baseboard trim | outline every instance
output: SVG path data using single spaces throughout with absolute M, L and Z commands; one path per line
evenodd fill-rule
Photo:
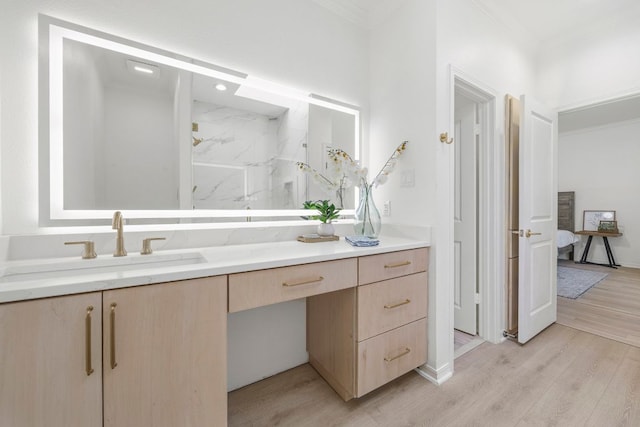
M 435 369 L 428 365 L 423 365 L 415 369 L 418 374 L 424 378 L 437 385 L 441 385 L 448 380 L 453 376 L 453 371 L 451 366 L 452 365 L 448 363 L 439 369 Z

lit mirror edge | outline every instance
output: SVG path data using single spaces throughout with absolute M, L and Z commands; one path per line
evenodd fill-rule
M 283 227 L 289 227 L 312 226 L 317 225 L 319 221 L 297 220 L 281 220 L 279 221 L 217 222 L 199 223 L 164 223 L 142 224 L 133 224 L 127 223 L 126 228 L 126 232 L 146 232 L 153 231 L 164 232 L 197 230 L 216 230 L 261 229 Z M 73 227 L 65 226 L 59 226 L 41 227 L 37 234 L 43 235 L 74 234 L 100 234 L 104 233 L 112 234 L 114 229 L 109 225 L 74 225 Z M 339 219 L 331 222 L 338 225 L 353 224 L 355 219 L 349 219 Z
M 84 225 L 93 220 L 111 219 L 114 210 L 65 210 L 63 206 L 63 110 L 62 79 L 63 57 L 62 53 L 63 37 L 101 47 L 216 78 L 220 78 L 264 91 L 282 95 L 311 104 L 354 115 L 354 159 L 358 160 L 360 156 L 361 137 L 360 128 L 360 112 L 358 107 L 313 93 L 306 92 L 216 65 L 184 57 L 174 53 L 54 18 L 43 14 L 39 14 L 39 102 L 40 108 L 39 143 L 39 190 L 40 196 L 39 223 L 41 227 L 70 226 Z M 298 217 L 310 214 L 308 210 L 122 210 L 124 216 L 133 219 L 164 220 L 160 225 L 165 226 L 168 219 L 225 218 Z M 227 229 L 242 222 L 219 222 L 211 222 Z M 342 217 L 354 216 L 356 209 L 342 209 Z M 278 224 L 286 221 L 265 221 L 260 224 Z M 298 224 L 308 224 L 305 220 L 289 221 Z M 183 224 L 191 228 L 204 223 Z M 357 206 L 357 191 L 353 201 Z
M 194 218 L 192 219 L 205 218 L 227 218 L 266 217 L 270 218 L 277 217 L 297 217 L 308 216 L 315 211 L 302 209 L 288 210 L 206 210 L 132 210 L 122 209 L 121 212 L 125 219 L 149 219 L 176 220 Z M 81 220 L 86 219 L 89 214 L 92 219 L 112 219 L 114 210 L 64 210 L 64 217 L 51 217 L 55 219 Z M 355 209 L 343 209 L 339 211 L 342 217 L 346 217 L 355 215 Z M 149 216 L 151 211 L 154 216 Z

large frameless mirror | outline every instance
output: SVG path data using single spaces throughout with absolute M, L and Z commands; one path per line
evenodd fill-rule
M 203 222 L 236 221 L 250 217 L 269 219 L 300 217 L 304 200 L 333 199 L 298 169 L 297 162 L 304 162 L 321 172 L 328 168 L 326 152 L 331 148 L 342 149 L 357 157 L 359 149 L 359 112 L 357 108 L 319 96 L 268 82 L 252 76 L 41 16 L 41 43 L 46 43 L 47 49 L 41 49 L 41 82 L 47 85 L 40 98 L 43 115 L 41 171 L 41 216 L 44 223 L 68 220 L 81 221 L 110 218 L 114 210 L 121 210 L 127 218 L 146 222 Z M 342 201 L 345 215 L 352 213 L 355 201 L 352 192 Z

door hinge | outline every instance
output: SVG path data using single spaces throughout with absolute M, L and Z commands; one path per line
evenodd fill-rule
M 474 298 L 474 303 L 476 304 L 480 304 L 480 295 L 479 293 L 475 293 Z
M 517 332 L 513 334 L 508 333 L 507 331 L 503 331 L 503 337 L 513 339 L 517 339 L 518 335 L 518 333 Z

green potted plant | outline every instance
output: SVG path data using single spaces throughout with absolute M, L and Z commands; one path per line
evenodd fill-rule
M 317 234 L 323 236 L 334 236 L 335 230 L 331 222 L 334 219 L 338 218 L 340 210 L 334 204 L 329 202 L 329 200 L 318 200 L 316 201 L 305 201 L 303 205 L 305 209 L 315 209 L 321 214 L 317 215 L 312 215 L 307 218 L 321 221 L 321 224 L 318 225 Z

